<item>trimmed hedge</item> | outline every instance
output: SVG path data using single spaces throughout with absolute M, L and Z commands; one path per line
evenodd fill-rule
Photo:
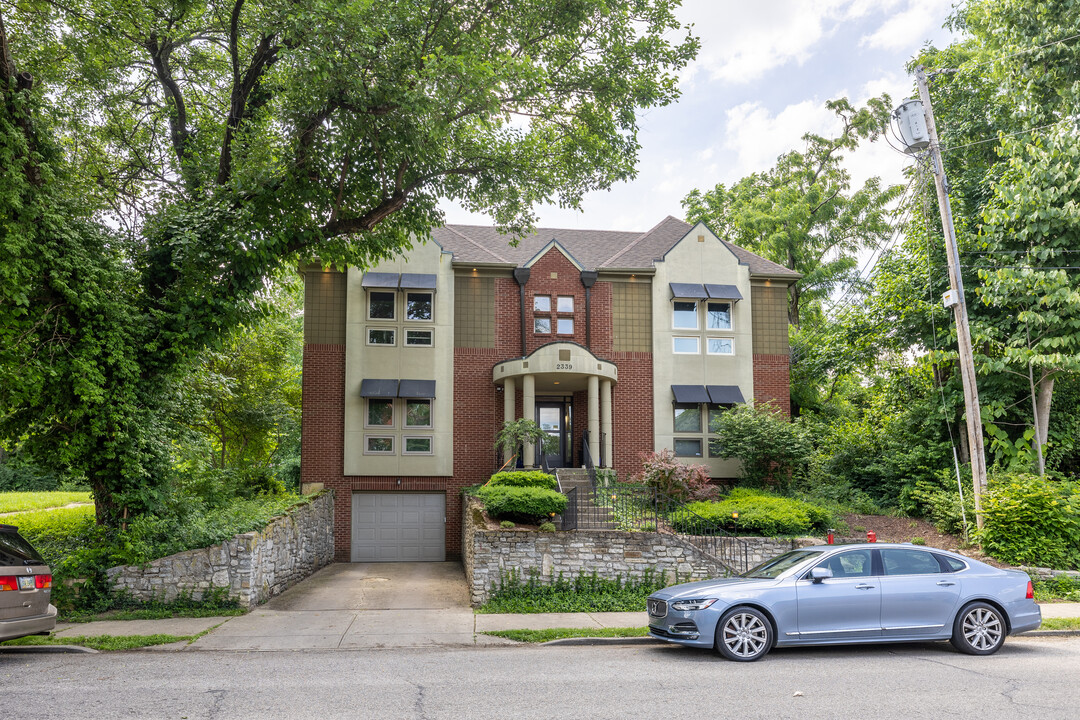
M 495 486 L 488 485 L 477 490 L 476 495 L 484 501 L 488 515 L 494 518 L 531 522 L 540 518 L 547 519 L 552 513 L 561 514 L 565 509 L 567 502 L 566 496 L 551 489 L 531 487 Z
M 831 516 L 828 510 L 810 503 L 746 489 L 735 489 L 724 501 L 691 503 L 671 514 L 670 521 L 678 532 L 692 534 L 705 531 L 699 518 L 722 526 L 739 534 L 770 537 L 797 535 L 826 531 L 831 521 Z M 738 513 L 738 519 L 733 519 L 733 513 Z
M 494 474 L 488 482 L 488 486 L 515 487 L 533 487 L 551 490 L 557 490 L 558 485 L 555 476 L 539 471 L 505 471 Z

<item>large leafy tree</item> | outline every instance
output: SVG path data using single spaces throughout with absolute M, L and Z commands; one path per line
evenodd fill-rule
M 447 198 L 492 215 L 504 229 L 523 231 L 540 201 L 576 207 L 585 193 L 632 176 L 637 154 L 637 111 L 676 99 L 676 74 L 696 53 L 697 43 L 673 16 L 678 0 L 340 0 L 301 4 L 271 0 L 151 0 L 17 0 L 0 8 L 3 43 L 2 105 L 4 294 L 0 297 L 0 328 L 24 328 L 5 349 L 0 404 L 0 438 L 87 474 L 93 484 L 101 523 L 151 508 L 167 468 L 169 430 L 161 422 L 172 377 L 260 308 L 268 279 L 301 256 L 360 266 L 393 254 L 441 222 L 438 201 Z M 46 136 L 59 138 L 51 155 L 42 154 Z
M 879 177 L 867 180 L 862 187 L 852 191 L 850 176 L 842 164 L 844 153 L 855 149 L 861 140 L 874 140 L 881 134 L 890 110 L 888 96 L 881 97 L 856 110 L 845 98 L 826 103 L 841 122 L 840 135 L 827 137 L 811 133 L 804 135 L 805 150 L 784 153 L 772 169 L 742 178 L 729 188 L 722 184 L 704 192 L 696 188 L 682 200 L 689 222 L 702 221 L 736 243 L 803 275 L 802 279 L 789 290 L 789 322 L 797 327 L 807 314 L 820 312 L 820 301 L 843 284 L 857 281 L 857 252 L 880 244 L 891 235 L 888 204 L 899 195 L 900 187 L 882 187 Z

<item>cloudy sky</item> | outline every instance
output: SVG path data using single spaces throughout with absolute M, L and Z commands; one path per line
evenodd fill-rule
M 954 0 L 683 0 L 681 15 L 703 42 L 697 59 L 681 76 L 682 97 L 676 105 L 649 111 L 641 117 L 639 173 L 635 180 L 586 197 L 582 212 L 546 207 L 539 208 L 539 226 L 646 231 L 667 215 L 682 217 L 681 199 L 693 188 L 707 189 L 771 167 L 780 153 L 802 148 L 801 136 L 809 131 L 832 136 L 840 130 L 836 118 L 823 104 L 832 98 L 847 97 L 857 105 L 886 91 L 895 102 L 913 94 L 913 80 L 905 74 L 905 63 L 928 41 L 940 47 L 949 43 L 951 35 L 943 27 Z M 881 142 L 858 149 L 846 162 L 856 184 L 875 174 L 896 183 L 908 159 Z M 489 219 L 446 203 L 448 223 L 491 224 Z

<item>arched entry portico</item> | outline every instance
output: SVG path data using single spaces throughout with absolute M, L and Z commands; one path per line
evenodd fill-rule
M 540 347 L 528 356 L 505 361 L 496 365 L 493 370 L 493 382 L 504 387 L 504 420 L 511 421 L 516 419 L 516 395 L 519 388 L 522 394 L 522 417 L 535 420 L 538 416 L 537 398 L 545 396 L 563 396 L 582 391 L 587 392 L 588 449 L 594 463 L 600 467 L 612 467 L 612 413 L 611 390 L 617 379 L 617 367 L 614 363 L 598 358 L 582 345 L 570 342 L 553 342 Z M 527 466 L 531 466 L 535 457 L 535 447 L 527 444 L 524 449 L 524 459 Z M 542 403 L 539 410 L 545 411 Z

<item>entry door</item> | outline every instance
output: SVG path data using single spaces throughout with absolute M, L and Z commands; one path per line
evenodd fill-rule
M 566 458 L 568 446 L 568 429 L 566 421 L 566 404 L 562 402 L 538 402 L 537 407 L 537 422 L 544 431 L 557 440 L 558 446 L 557 451 L 545 455 L 548 468 L 558 468 L 567 466 Z
M 445 493 L 353 493 L 352 512 L 352 562 L 440 561 L 445 561 Z

